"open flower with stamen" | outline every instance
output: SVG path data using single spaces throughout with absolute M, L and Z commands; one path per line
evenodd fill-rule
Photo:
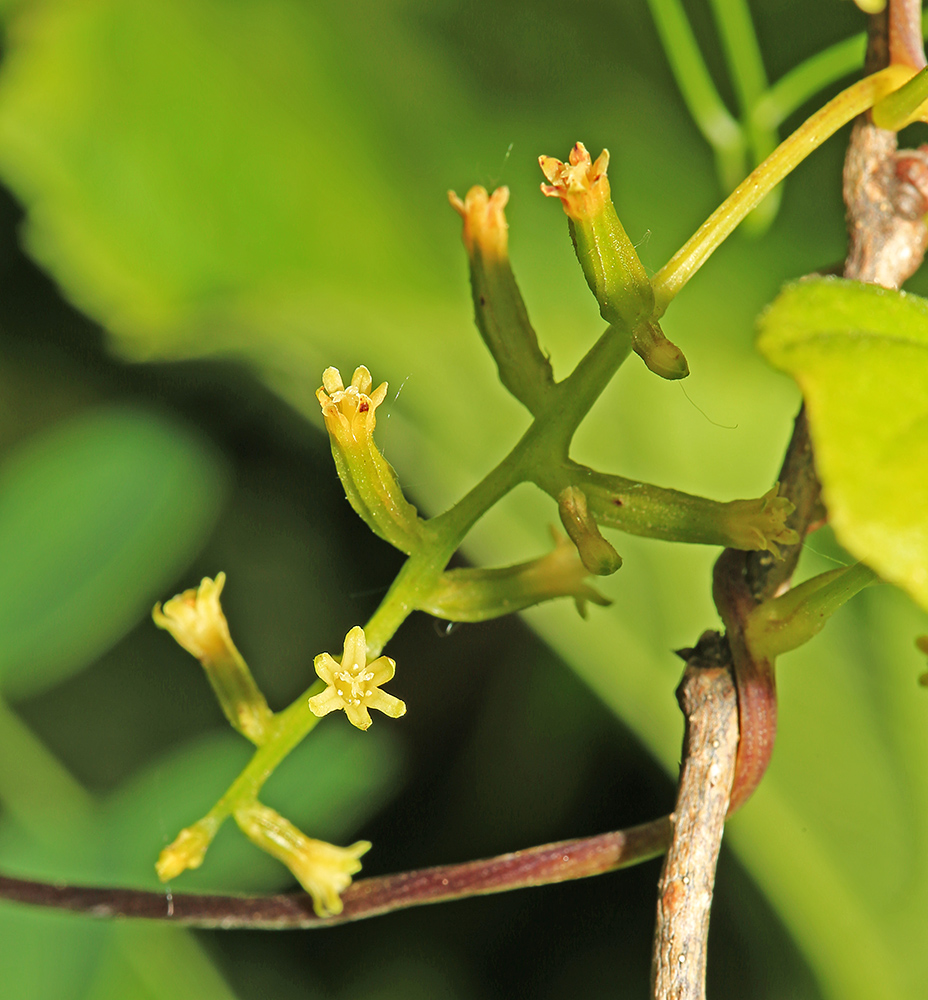
M 367 367 L 359 366 L 355 371 L 350 384 L 346 388 L 338 369 L 330 367 L 323 372 L 323 385 L 316 393 L 330 438 L 334 461 L 347 498 L 356 512 L 377 535 L 410 555 L 420 544 L 422 523 L 415 508 L 406 500 L 393 469 L 380 453 L 373 439 L 377 407 L 384 401 L 387 391 L 386 381 L 371 393 L 372 379 Z
M 539 161 L 542 171 L 549 183 L 541 185 L 541 190 L 546 196 L 559 198 L 568 216 L 576 220 L 588 218 L 603 211 L 606 205 L 611 203 L 611 193 L 607 173 L 610 156 L 609 151 L 604 149 L 594 162 L 583 143 L 579 142 L 572 148 L 567 164 L 550 156 L 540 156 Z
M 368 664 L 366 636 L 361 626 L 355 626 L 347 633 L 341 663 L 326 652 L 315 658 L 314 664 L 317 675 L 327 684 L 326 690 L 309 699 L 309 707 L 316 716 L 321 717 L 338 710 L 344 710 L 350 722 L 359 729 L 366 730 L 372 723 L 368 709 L 375 709 L 393 718 L 398 718 L 406 713 L 406 704 L 399 699 L 379 689 L 381 685 L 392 679 L 395 672 L 395 661 L 383 655 Z
M 568 217 L 569 228 L 578 260 L 588 284 L 598 302 L 601 315 L 606 322 L 633 331 L 640 324 L 649 320 L 654 309 L 654 297 L 651 283 L 634 247 L 626 233 L 613 205 L 607 173 L 609 154 L 605 149 L 594 162 L 583 144 L 578 142 L 571 151 L 568 164 L 547 156 L 538 157 L 541 169 L 549 183 L 540 186 L 546 196 L 559 198 Z
M 323 372 L 323 385 L 316 393 L 328 431 L 344 447 L 362 445 L 371 439 L 376 423 L 375 411 L 386 397 L 388 385 L 385 381 L 371 394 L 372 378 L 367 367 L 359 366 L 354 373 L 350 384 L 346 389 L 338 368 L 330 367 Z

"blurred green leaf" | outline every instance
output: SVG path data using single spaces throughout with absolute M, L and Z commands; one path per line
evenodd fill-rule
M 244 740 L 231 732 L 210 735 L 181 746 L 140 773 L 109 801 L 107 829 L 110 846 L 101 876 L 124 884 L 162 888 L 153 870 L 159 852 L 183 828 L 203 815 L 247 762 L 252 752 Z M 261 797 L 312 837 L 336 842 L 357 836 L 360 824 L 384 805 L 396 790 L 401 776 L 398 747 L 384 727 L 361 735 L 342 724 L 321 726 L 280 766 Z M 269 856 L 257 850 L 229 819 L 215 840 L 201 869 L 185 873 L 173 886 L 179 891 L 271 891 L 293 883 L 289 871 Z
M 207 446 L 183 427 L 146 412 L 113 408 L 84 416 L 30 439 L 9 455 L 0 470 L 0 550 L 3 554 L 3 570 L 0 574 L 0 676 L 7 694 L 35 693 L 92 662 L 148 612 L 155 599 L 201 546 L 217 514 L 223 491 L 223 472 Z
M 808 411 L 818 471 L 829 513 L 829 523 L 846 549 L 876 570 L 886 580 L 901 586 L 928 610 L 928 332 L 928 300 L 875 286 L 830 278 L 809 280 L 787 287 L 762 316 L 759 349 L 773 365 L 790 373 L 801 387 Z
M 4 993 L 22 1000 L 81 1000 L 85 996 L 102 951 L 115 930 L 112 926 L 75 917 L 71 914 L 55 913 L 3 902 L 0 906 L 0 964 L 3 970 Z M 50 953 L 50 941 L 54 941 L 54 951 Z

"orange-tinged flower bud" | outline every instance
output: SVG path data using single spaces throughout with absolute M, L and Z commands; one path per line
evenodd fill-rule
M 550 362 L 541 350 L 510 265 L 508 253 L 508 225 L 503 211 L 509 196 L 508 188 L 499 188 L 490 196 L 483 187 L 472 187 L 463 200 L 449 191 L 449 201 L 463 219 L 463 240 L 468 253 L 476 324 L 487 347 L 496 361 L 501 383 L 535 415 L 543 408 L 554 383 Z
M 618 324 L 631 329 L 650 318 L 654 308 L 653 289 L 644 268 L 615 211 L 606 172 L 609 160 L 608 151 L 604 150 L 594 163 L 582 143 L 578 142 L 571 151 L 568 164 L 546 156 L 538 158 L 548 183 L 540 186 L 546 196 L 559 198 L 569 219 L 569 227 L 577 256 L 589 286 L 597 299 L 602 317 L 610 324 Z

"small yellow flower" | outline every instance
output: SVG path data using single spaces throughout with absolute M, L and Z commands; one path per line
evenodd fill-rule
M 593 162 L 583 143 L 577 142 L 569 154 L 569 164 L 548 156 L 540 156 L 539 161 L 542 171 L 550 184 L 541 184 L 541 190 L 546 196 L 559 198 L 568 216 L 576 219 L 587 218 L 602 211 L 611 196 L 607 172 L 610 156 L 608 150 L 603 150 L 598 158 Z
M 321 407 L 327 429 L 343 448 L 363 444 L 370 440 L 376 424 L 375 410 L 386 398 L 388 385 L 385 381 L 371 394 L 372 379 L 367 367 L 361 366 L 355 370 L 350 384 L 346 389 L 338 369 L 330 367 L 323 372 L 323 386 L 317 390 L 316 395 Z
M 221 571 L 214 580 L 204 577 L 198 589 L 188 590 L 153 609 L 153 620 L 158 627 L 166 629 L 181 646 L 201 662 L 208 680 L 227 719 L 240 732 L 257 745 L 264 743 L 272 714 L 263 695 L 257 686 L 244 660 L 231 639 L 229 627 L 219 599 L 227 578 Z
M 392 678 L 395 672 L 395 661 L 383 655 L 368 664 L 366 639 L 362 627 L 354 626 L 346 636 L 342 661 L 338 662 L 326 652 L 316 657 L 314 663 L 316 673 L 328 686 L 325 691 L 309 699 L 309 707 L 315 716 L 322 717 L 333 711 L 344 709 L 349 721 L 359 729 L 366 730 L 372 722 L 368 709 L 373 708 L 395 719 L 405 714 L 406 706 L 404 702 L 378 688 Z
M 172 843 L 161 851 L 155 867 L 159 878 L 163 882 L 170 881 L 186 870 L 199 868 L 203 862 L 206 852 L 218 830 L 219 822 L 209 815 L 181 831 Z
M 341 913 L 343 906 L 340 895 L 352 882 L 351 876 L 361 869 L 360 857 L 371 848 L 370 841 L 359 841 L 345 849 L 308 837 L 289 821 L 274 810 L 258 802 L 236 811 L 235 818 L 240 828 L 251 841 L 286 865 L 306 891 L 312 896 L 315 911 L 321 918 Z
M 199 660 L 212 662 L 234 653 L 238 655 L 230 636 L 228 625 L 219 600 L 227 577 L 221 571 L 214 580 L 204 577 L 198 589 L 190 589 L 164 603 L 163 610 L 160 603 L 153 609 L 153 620 L 158 627 L 168 630 L 180 645 Z
M 505 187 L 498 188 L 490 195 L 482 186 L 473 186 L 462 201 L 452 190 L 448 192 L 450 204 L 464 220 L 463 239 L 468 254 L 473 257 L 475 246 L 485 258 L 501 260 L 508 258 L 508 224 L 503 211 L 509 199 L 509 189 Z

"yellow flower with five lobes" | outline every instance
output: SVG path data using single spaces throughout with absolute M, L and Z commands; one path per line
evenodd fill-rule
M 349 387 L 345 387 L 339 369 L 332 367 L 327 368 L 322 375 L 323 386 L 316 393 L 328 431 L 345 448 L 369 442 L 376 424 L 375 410 L 386 398 L 388 384 L 384 382 L 371 394 L 372 378 L 368 369 L 362 365 L 355 370 Z
M 372 847 L 370 841 L 358 841 L 346 849 L 308 837 L 291 822 L 271 808 L 256 801 L 235 811 L 235 819 L 243 833 L 259 847 L 286 865 L 312 899 L 316 914 L 322 918 L 342 913 L 343 906 L 340 894 L 351 884 L 352 876 L 362 868 L 359 858 Z
M 407 554 L 411 554 L 421 543 L 422 522 L 413 506 L 406 500 L 393 469 L 380 453 L 373 439 L 377 408 L 385 399 L 388 387 L 386 381 L 371 393 L 372 379 L 367 367 L 359 366 L 355 371 L 350 384 L 346 387 L 337 368 L 329 367 L 323 372 L 323 384 L 316 393 L 330 438 L 334 461 L 347 498 L 355 511 L 377 535 Z
M 375 709 L 395 719 L 405 714 L 406 706 L 403 701 L 381 690 L 380 686 L 393 678 L 395 671 L 395 661 L 383 655 L 368 663 L 366 636 L 361 626 L 354 626 L 346 636 L 343 656 L 340 662 L 325 652 L 316 657 L 314 663 L 316 673 L 327 685 L 326 690 L 309 699 L 309 706 L 314 715 L 321 717 L 338 710 L 344 710 L 349 721 L 359 729 L 366 730 L 372 724 L 369 709 Z

